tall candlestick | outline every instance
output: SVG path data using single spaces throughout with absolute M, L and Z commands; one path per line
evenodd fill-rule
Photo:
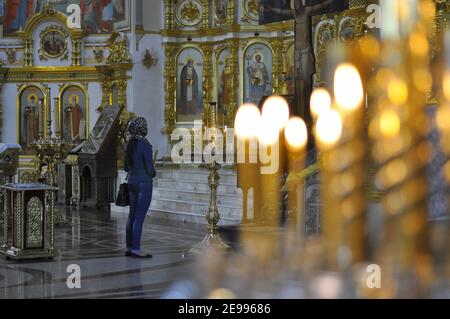
M 38 111 L 39 117 L 39 139 L 42 139 L 44 135 L 44 120 L 45 122 L 44 115 L 44 99 L 39 99 Z
M 57 138 L 60 138 L 61 136 L 61 122 L 59 106 L 59 98 L 54 98 L 54 115 L 56 123 L 56 134 Z
M 51 89 L 49 88 L 46 89 L 47 97 L 46 110 L 47 128 L 47 137 L 51 137 L 52 133 L 51 126 L 52 121 L 51 114 Z

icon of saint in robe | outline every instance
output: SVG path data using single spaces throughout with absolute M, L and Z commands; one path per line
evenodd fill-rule
M 39 130 L 39 108 L 37 98 L 34 94 L 29 96 L 27 105 L 25 108 L 25 127 L 26 131 L 24 136 L 25 138 L 22 142 L 22 146 L 29 148 L 32 146 L 32 143 L 38 140 Z
M 64 140 L 68 143 L 75 143 L 79 142 L 85 138 L 85 130 L 86 122 L 84 118 L 83 111 L 79 103 L 79 96 L 74 94 L 69 97 L 70 104 L 65 107 L 64 114 L 64 131 L 63 136 Z
M 249 78 L 249 93 L 247 97 L 247 102 L 251 102 L 257 105 L 259 104 L 261 100 L 266 94 L 267 87 L 270 83 L 269 74 L 260 54 L 256 54 L 252 63 L 248 65 L 246 70 Z
M 221 93 L 219 99 L 219 106 L 218 104 L 219 113 L 223 113 L 225 110 L 228 105 L 229 107 L 230 99 L 229 94 L 231 89 L 230 86 L 230 79 L 232 76 L 232 71 L 230 63 L 230 58 L 226 57 L 224 61 L 224 66 L 222 71 L 220 83 L 221 87 Z
M 179 114 L 184 115 L 195 115 L 201 113 L 202 107 L 201 108 L 202 102 L 199 90 L 199 81 L 197 72 L 194 66 L 194 59 L 188 59 L 187 64 L 183 67 L 180 78 L 180 100 Z

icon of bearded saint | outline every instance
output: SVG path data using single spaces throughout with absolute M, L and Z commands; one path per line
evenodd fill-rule
M 201 113 L 202 106 L 201 108 L 202 103 L 199 92 L 199 82 L 197 71 L 195 70 L 194 61 L 193 59 L 188 59 L 187 64 L 183 67 L 180 78 L 180 103 L 179 114 L 184 115 L 193 115 Z

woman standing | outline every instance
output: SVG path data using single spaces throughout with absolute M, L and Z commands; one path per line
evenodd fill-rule
M 142 253 L 140 245 L 143 224 L 151 203 L 153 187 L 153 179 L 156 175 L 153 160 L 152 146 L 146 138 L 148 132 L 147 123 L 144 118 L 140 117 L 130 122 L 128 129 L 130 135 L 130 139 L 126 147 L 124 168 L 128 175 L 128 183 L 130 195 L 130 211 L 126 231 L 126 241 L 127 247 L 126 256 L 137 258 L 152 258 L 152 255 Z

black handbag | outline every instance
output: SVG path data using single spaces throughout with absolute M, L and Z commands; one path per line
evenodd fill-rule
M 120 185 L 116 201 L 116 205 L 120 207 L 125 207 L 130 206 L 130 197 L 128 183 L 126 182 Z

